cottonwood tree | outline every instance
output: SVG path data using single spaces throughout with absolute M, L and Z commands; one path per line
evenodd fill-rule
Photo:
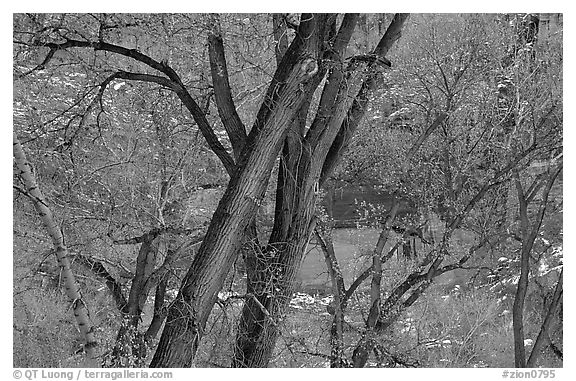
M 263 314 L 260 304 L 266 307 L 266 315 L 276 319 L 282 315 L 303 250 L 313 228 L 312 208 L 319 187 L 331 171 L 363 112 L 370 90 L 377 85 L 376 74 L 389 63 L 384 56 L 399 36 L 407 15 L 397 15 L 381 41 L 371 54 L 347 57 L 345 49 L 355 25 L 356 14 L 347 16 L 302 14 L 299 22 L 288 24 L 295 29 L 294 37 L 282 56 L 251 129 L 247 131 L 231 104 L 232 98 L 217 20 L 208 21 L 211 76 L 221 121 L 232 146 L 229 152 L 215 134 L 203 111 L 183 81 L 181 63 L 171 56 L 154 58 L 163 48 L 151 47 L 146 54 L 138 49 L 138 33 L 123 36 L 119 31 L 145 25 L 142 19 L 120 22 L 113 17 L 95 17 L 81 29 L 75 23 L 83 17 L 62 15 L 45 23 L 32 16 L 29 30 L 21 34 L 21 44 L 34 48 L 47 49 L 47 53 L 31 71 L 16 73 L 19 78 L 48 66 L 63 53 L 82 62 L 83 58 L 97 57 L 98 64 L 106 64 L 112 71 L 98 87 L 102 90 L 115 80 L 148 82 L 171 90 L 187 109 L 210 147 L 230 176 L 230 182 L 208 228 L 204 239 L 169 311 L 164 330 L 151 366 L 190 366 L 196 352 L 206 321 L 229 269 L 240 251 L 244 238 L 265 193 L 270 173 L 282 146 L 293 154 L 285 153 L 278 187 L 290 188 L 292 183 L 293 190 L 277 192 L 278 204 L 274 234 L 263 253 L 274 268 L 266 265 L 264 275 L 273 282 L 280 277 L 284 280 L 270 293 L 260 284 L 253 294 L 260 299 L 256 307 Z M 266 365 L 277 334 L 271 319 L 249 318 L 243 313 L 235 365 L 261 366 Z M 308 128 L 302 123 L 313 95 L 325 74 L 329 72 L 315 120 Z M 246 325 L 254 323 L 255 329 L 244 335 Z M 299 174 L 293 182 L 285 180 L 297 170 Z M 245 310 L 255 311 L 248 298 Z M 249 274 L 252 284 L 259 283 Z
M 51 110 L 29 129 L 25 123 L 18 124 L 29 145 L 48 145 L 48 153 L 38 165 L 39 173 L 49 177 L 52 171 L 46 164 L 53 164 L 56 196 L 65 206 L 64 219 L 68 221 L 69 231 L 78 234 L 76 259 L 105 282 L 123 319 L 109 365 L 140 365 L 145 355 L 144 344 L 154 338 L 162 323 L 166 308 L 163 304 L 166 284 L 175 270 L 174 263 L 194 254 L 195 238 L 183 242 L 175 236 L 199 232 L 186 227 L 190 212 L 184 216 L 177 210 L 187 206 L 188 201 L 181 198 L 208 188 L 218 187 L 222 176 L 210 174 L 210 163 L 215 161 L 197 141 L 198 129 L 181 117 L 171 90 L 156 86 L 147 87 L 137 82 L 127 83 L 106 72 L 115 65 L 121 67 L 127 64 L 121 54 L 104 58 L 108 65 L 104 65 L 96 53 L 94 63 L 87 65 L 82 61 L 83 55 L 66 57 L 61 61 L 55 50 L 50 50 L 41 66 L 15 66 L 19 98 L 16 106 L 20 116 L 26 108 Z M 100 22 L 100 37 L 116 38 L 115 31 L 136 26 L 140 23 L 156 25 L 144 16 L 100 15 L 49 15 L 45 16 L 21 15 L 17 26 L 24 28 L 27 22 L 38 28 L 42 18 L 47 25 L 43 33 L 76 33 L 83 36 L 94 31 L 90 22 Z M 108 260 L 105 253 L 91 253 L 89 247 L 99 240 L 95 247 L 112 245 L 112 251 L 128 254 L 117 245 L 134 245 L 139 253 L 135 263 L 125 258 Z M 139 332 L 143 302 L 156 287 L 154 317 L 145 332 Z M 52 82 L 44 88 L 59 95 L 64 101 L 52 108 L 43 97 L 29 97 L 27 91 L 37 92 L 37 84 L 47 80 Z M 199 88 L 202 113 L 209 114 L 211 93 L 204 92 L 202 79 L 191 78 L 186 84 Z M 51 76 L 44 69 L 68 59 L 73 63 L 63 71 L 57 65 Z M 177 21 L 161 16 L 165 28 L 178 31 Z M 140 46 L 146 49 L 158 47 L 141 34 Z M 172 48 L 182 36 L 175 33 L 164 41 Z M 127 293 L 117 273 L 132 279 Z M 23 49 L 22 57 L 14 61 L 22 65 L 30 63 L 24 58 L 32 51 Z M 194 19 L 182 16 L 188 27 L 194 25 Z M 54 136 L 58 136 L 55 152 L 50 152 Z M 27 34 L 19 29 L 15 32 L 20 37 Z M 171 49 L 169 54 L 176 56 L 181 52 Z M 130 41 L 129 33 L 123 36 L 125 42 Z M 201 207 L 211 209 L 206 202 Z
M 396 15 L 373 51 L 370 55 L 355 56 L 345 61 L 346 49 L 357 21 L 357 15 L 345 15 L 334 37 L 327 36 L 327 43 L 333 47 L 324 52 L 320 70 L 328 76 L 321 93 L 316 114 L 308 128 L 306 121 L 311 98 L 304 104 L 288 133 L 282 153 L 277 183 L 274 225 L 268 243 L 263 250 L 249 252 L 246 259 L 248 276 L 248 292 L 256 297 L 247 300 L 244 305 L 237 337 L 233 366 L 242 367 L 258 367 L 267 366 L 278 335 L 278 327 L 293 291 L 295 276 L 303 256 L 305 247 L 313 231 L 315 223 L 314 206 L 319 194 L 319 190 L 329 176 L 347 145 L 364 113 L 371 92 L 377 85 L 377 75 L 382 65 L 388 66 L 385 55 L 399 37 L 407 15 Z M 331 24 L 337 20 L 328 20 Z
M 30 107 L 51 109 L 52 99 L 30 97 L 36 84 L 50 77 L 50 83 L 44 84 L 42 92 L 60 93 L 63 99 L 75 99 L 77 92 L 89 93 L 95 89 L 96 97 L 85 104 L 80 101 L 67 112 L 59 110 L 63 105 L 57 103 L 54 114 L 34 125 L 18 119 L 18 129 L 30 148 L 37 152 L 34 160 L 38 171 L 51 185 L 49 194 L 57 206 L 73 260 L 89 271 L 109 289 L 121 323 L 113 349 L 105 358 L 106 366 L 142 366 L 148 346 L 158 333 L 164 320 L 167 304 L 166 288 L 175 288 L 182 275 L 178 276 L 186 255 L 190 256 L 204 226 L 200 213 L 190 213 L 185 210 L 190 200 L 206 189 L 222 186 L 221 177 L 211 174 L 210 166 L 215 166 L 194 129 L 180 114 L 169 91 L 118 81 L 94 79 L 95 85 L 89 81 L 81 67 L 75 67 L 79 71 L 53 69 L 50 76 L 39 70 L 31 72 L 17 82 L 17 113 Z M 154 298 L 154 314 L 149 325 L 142 323 L 142 309 L 150 293 Z M 54 150 L 51 139 L 61 142 Z M 209 210 L 209 201 L 201 205 Z M 134 250 L 137 254 L 136 258 L 131 257 Z

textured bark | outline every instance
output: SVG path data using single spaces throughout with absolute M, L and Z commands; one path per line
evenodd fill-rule
M 333 48 L 326 55 L 333 63 L 328 69 L 329 75 L 322 93 L 315 118 L 305 136 L 303 128 L 293 128 L 294 134 L 293 145 L 289 140 L 282 160 L 276 199 L 275 221 L 268 248 L 256 262 L 259 267 L 259 285 L 254 294 L 269 313 L 270 317 L 265 316 L 254 303 L 245 303 L 238 332 L 233 367 L 267 367 L 277 336 L 277 324 L 283 317 L 294 288 L 295 275 L 299 268 L 314 224 L 313 213 L 318 189 L 330 174 L 322 171 L 331 147 L 365 82 L 371 78 L 371 63 L 359 62 L 347 67 L 343 63 L 343 56 L 357 19 L 357 15 L 346 15 L 337 33 L 330 37 L 331 26 L 327 28 L 327 40 L 331 42 Z M 377 54 L 387 51 L 388 46 L 382 43 L 377 50 Z M 271 283 L 273 288 L 267 288 Z
M 82 297 L 79 284 L 77 283 L 71 268 L 71 264 L 68 250 L 64 243 L 64 239 L 61 231 L 55 220 L 49 207 L 37 183 L 25 154 L 15 132 L 13 135 L 13 153 L 15 162 L 21 179 L 26 188 L 27 193 L 33 202 L 34 206 L 42 221 L 51 239 L 55 249 L 56 255 L 61 271 L 61 276 L 63 280 L 63 286 L 70 303 L 81 334 L 85 342 L 84 348 L 87 356 L 87 361 L 86 366 L 95 367 L 99 366 L 97 359 L 97 342 L 93 332 L 94 328 L 85 302 Z
M 348 110 L 346 116 L 342 122 L 336 135 L 332 142 L 323 165 L 320 184 L 324 183 L 336 167 L 340 159 L 348 147 L 349 143 L 365 113 L 369 100 L 369 94 L 378 87 L 378 82 L 376 73 L 372 73 L 364 82 L 359 91 L 352 100 L 352 105 Z M 410 14 L 400 14 L 395 14 L 393 19 L 372 55 L 375 57 L 384 57 L 401 36 L 402 29 Z
M 236 160 L 237 161 L 246 141 L 247 136 L 245 127 L 236 111 L 231 92 L 223 42 L 220 30 L 220 24 L 218 15 L 212 15 L 213 25 L 208 38 L 208 49 L 212 80 L 214 88 L 214 95 L 220 118 L 230 140 Z
M 158 250 L 160 230 L 155 229 L 138 238 L 141 243 L 136 261 L 135 275 L 133 277 L 126 308 L 127 312 L 123 318 L 122 323 L 117 335 L 114 347 L 108 360 L 113 367 L 141 367 L 145 365 L 144 360 L 147 355 L 147 350 L 145 334 L 139 330 L 142 312 L 150 291 L 150 279 L 154 271 Z
M 516 171 L 516 185 L 518 196 L 520 215 L 520 223 L 522 238 L 522 242 L 520 264 L 521 269 L 513 305 L 513 327 L 514 343 L 515 367 L 521 368 L 526 366 L 524 335 L 524 330 L 523 315 L 525 298 L 527 293 L 529 272 L 529 262 L 531 249 L 528 234 L 529 225 L 528 212 L 528 206 L 520 180 L 518 173 Z
M 153 246 L 156 235 L 148 233 L 140 247 L 136 262 L 136 269 L 134 278 L 132 279 L 132 283 L 129 294 L 128 303 L 128 311 L 131 324 L 137 327 L 140 320 L 141 313 L 148 295 L 148 291 L 145 287 L 147 279 L 151 276 L 155 266 L 157 253 L 157 248 Z
M 282 14 L 272 14 L 273 26 L 273 33 L 274 39 L 276 43 L 275 54 L 277 63 L 280 63 L 285 53 L 288 48 L 288 39 L 287 28 L 285 20 Z
M 238 367 L 267 367 L 278 333 L 277 322 L 281 320 L 295 287 L 294 280 L 303 258 L 304 250 L 312 233 L 314 224 L 314 207 L 318 191 L 318 182 L 322 164 L 315 163 L 312 154 L 317 155 L 316 151 L 308 139 L 303 139 L 308 103 L 305 107 L 301 108 L 289 134 L 284 149 L 278 179 L 274 225 L 266 250 L 252 262 L 257 268 L 258 279 L 251 281 L 255 299 L 244 304 L 237 336 L 233 366 Z M 323 30 L 319 33 L 323 40 L 330 40 L 331 25 L 336 21 L 333 15 L 329 17 L 317 15 L 313 17 L 323 18 Z M 346 28 L 352 28 L 334 36 L 336 42 L 343 33 L 350 35 L 354 25 L 347 25 Z M 262 312 L 256 301 L 263 305 L 269 313 L 270 318 Z M 346 43 L 341 46 L 342 54 Z
M 253 219 L 262 199 L 272 167 L 288 128 L 301 104 L 307 95 L 306 84 L 318 70 L 314 50 L 310 49 L 304 58 L 286 55 L 291 61 L 283 60 L 284 66 L 290 66 L 289 74 L 284 84 L 280 87 L 274 107 L 269 110 L 265 119 L 257 121 L 264 124 L 252 128 L 247 143 L 239 160 L 238 169 L 233 175 L 225 193 L 214 214 L 205 237 L 182 284 L 178 294 L 169 311 L 163 333 L 151 364 L 152 367 L 191 367 L 208 316 L 215 302 L 217 293 L 222 287 L 224 280 L 240 249 L 245 230 Z M 268 98 L 264 103 L 269 107 L 271 102 Z
M 252 281 L 252 289 L 256 298 L 246 301 L 243 309 L 237 337 L 233 367 L 267 367 L 278 333 L 278 322 L 282 319 L 284 311 L 294 290 L 294 280 L 300 265 L 304 251 L 312 231 L 315 196 L 312 184 L 305 184 L 292 192 L 283 194 L 295 196 L 290 200 L 283 200 L 283 210 L 287 212 L 283 217 L 284 224 L 276 224 L 268 244 L 264 251 L 255 257 L 258 278 Z M 307 177 L 308 170 L 298 166 L 301 171 L 298 177 L 298 171 L 289 171 L 287 177 L 291 179 L 301 178 L 294 183 L 298 184 Z M 259 304 L 263 305 L 268 314 L 265 314 Z
M 167 308 L 164 303 L 167 285 L 167 279 L 162 279 L 158 284 L 156 288 L 154 302 L 154 308 L 153 317 L 151 322 L 145 334 L 145 342 L 148 343 L 152 342 L 156 337 L 164 321 L 167 312 Z

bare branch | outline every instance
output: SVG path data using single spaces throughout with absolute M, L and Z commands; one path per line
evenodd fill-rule
M 102 262 L 93 258 L 82 255 L 76 255 L 77 260 L 96 275 L 103 279 L 106 285 L 113 297 L 119 311 L 123 313 L 128 313 L 127 306 L 128 306 L 127 301 L 122 291 L 120 283 L 107 271 Z
M 66 42 L 60 43 L 46 43 L 44 44 L 39 42 L 34 45 L 39 46 L 44 46 L 56 51 L 75 47 L 80 48 L 91 48 L 95 51 L 106 51 L 132 58 L 164 74 L 172 81 L 183 88 L 183 84 L 180 78 L 174 70 L 164 62 L 159 62 L 144 54 L 135 49 L 130 49 L 120 46 L 100 41 L 98 42 L 74 40 L 72 39 L 67 39 Z
M 42 62 L 35 67 L 26 72 L 16 75 L 16 79 L 20 79 L 36 71 L 43 70 L 49 62 L 53 57 L 57 49 L 55 49 L 51 48 Z
M 438 113 L 438 115 L 430 126 L 426 130 L 426 131 L 419 136 L 417 140 L 409 149 L 407 154 L 407 158 L 409 159 L 414 156 L 416 152 L 424 142 L 440 124 L 444 122 L 448 116 L 448 114 L 444 112 Z
M 231 92 L 222 36 L 220 32 L 219 17 L 215 15 L 212 18 L 212 28 L 208 37 L 208 46 L 210 66 L 215 98 L 220 118 L 229 137 L 235 157 L 237 161 L 247 138 L 246 130 L 236 110 Z
M 90 48 L 96 51 L 106 51 L 131 58 L 148 66 L 166 75 L 169 79 L 161 79 L 162 77 L 146 74 L 120 72 L 115 74 L 116 78 L 123 78 L 157 83 L 174 90 L 182 102 L 192 115 L 205 139 L 212 150 L 220 159 L 228 173 L 231 174 L 235 169 L 234 161 L 230 155 L 219 141 L 207 120 L 205 114 L 198 105 L 186 89 L 182 81 L 176 72 L 165 61 L 159 62 L 144 54 L 135 49 L 130 49 L 120 46 L 103 42 L 83 41 L 68 39 L 64 43 L 36 43 L 35 46 L 45 46 L 54 51 L 63 50 L 71 48 Z

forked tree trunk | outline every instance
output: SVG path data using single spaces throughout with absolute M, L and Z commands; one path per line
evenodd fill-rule
M 526 355 L 524 341 L 525 337 L 524 332 L 524 306 L 529 284 L 530 258 L 533 247 L 541 226 L 546 212 L 549 195 L 556 179 L 562 171 L 562 163 L 550 172 L 546 184 L 542 192 L 537 212 L 532 223 L 530 223 L 529 212 L 529 205 L 536 192 L 531 194 L 527 194 L 521 182 L 519 172 L 515 171 L 515 181 L 519 205 L 520 223 L 521 236 L 522 240 L 520 262 L 520 278 L 519 278 L 512 310 L 515 360 L 515 366 L 519 368 L 527 367 Z M 532 186 L 538 186 L 535 182 Z
M 99 367 L 97 356 L 97 343 L 94 333 L 94 328 L 87 308 L 82 296 L 79 285 L 76 280 L 71 268 L 71 264 L 68 250 L 64 243 L 63 235 L 53 216 L 48 204 L 36 182 L 34 175 L 31 170 L 31 166 L 27 159 L 16 133 L 13 133 L 13 153 L 16 165 L 19 171 L 19 175 L 25 187 L 25 192 L 31 199 L 54 245 L 57 259 L 60 266 L 64 289 L 73 310 L 76 321 L 81 334 L 85 342 L 84 348 L 87 356 L 86 366 L 93 367 Z
M 255 126 L 251 131 L 235 172 L 213 216 L 206 235 L 190 268 L 183 280 L 178 295 L 169 310 L 164 330 L 150 367 L 191 367 L 205 325 L 216 299 L 217 293 L 222 287 L 226 276 L 241 248 L 244 233 L 262 201 L 271 171 L 287 131 L 298 109 L 308 94 L 307 84 L 318 70 L 315 45 L 303 56 L 289 57 L 290 61 L 283 63 L 290 68 L 284 84 L 276 87 L 280 95 L 270 109 L 268 117 L 262 126 Z
M 233 367 L 267 367 L 277 340 L 279 326 L 283 319 L 295 286 L 295 279 L 304 255 L 305 248 L 314 228 L 314 210 L 318 191 L 337 163 L 364 113 L 368 92 L 375 87 L 375 67 L 398 38 L 407 15 L 398 13 L 368 61 L 360 59 L 346 68 L 336 65 L 330 67 L 328 78 L 323 89 L 315 119 L 306 132 L 305 117 L 291 129 L 281 161 L 278 182 L 274 227 L 266 251 L 246 264 L 256 266 L 257 279 L 248 280 L 258 302 L 247 300 L 244 305 L 238 330 L 233 363 Z M 328 53 L 334 62 L 341 62 L 357 20 L 357 15 L 346 15 L 338 32 L 332 40 L 328 39 L 324 45 L 332 46 Z M 307 114 L 307 110 L 300 110 L 300 116 Z
M 252 292 L 254 299 L 247 300 L 244 305 L 237 335 L 237 339 L 233 361 L 233 367 L 267 367 L 275 345 L 284 312 L 294 291 L 296 277 L 307 244 L 314 227 L 313 212 L 314 196 L 308 197 L 304 191 L 304 200 L 309 201 L 300 205 L 295 212 L 296 216 L 286 234 L 278 234 L 272 238 L 263 255 L 256 258 L 258 279 L 252 279 Z

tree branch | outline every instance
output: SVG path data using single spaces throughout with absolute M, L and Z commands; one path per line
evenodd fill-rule
M 319 183 L 322 185 L 331 174 L 337 165 L 343 153 L 348 147 L 350 141 L 364 115 L 369 99 L 369 95 L 377 86 L 375 72 L 364 82 L 355 97 L 350 108 L 347 113 L 342 122 L 338 132 L 332 142 L 325 159 L 323 165 Z M 405 14 L 397 13 L 394 17 L 373 53 L 380 57 L 385 57 L 389 50 L 401 36 L 401 31 L 404 24 L 408 18 L 409 14 Z
M 70 48 L 91 48 L 95 51 L 106 51 L 131 58 L 148 66 L 164 74 L 172 81 L 181 87 L 184 87 L 180 78 L 174 70 L 164 62 L 159 62 L 144 54 L 135 49 L 130 49 L 120 46 L 100 41 L 98 42 L 74 40 L 72 39 L 67 39 L 66 42 L 60 43 L 43 43 L 39 42 L 34 44 L 36 46 L 45 46 L 54 51 L 63 50 Z
M 448 116 L 448 114 L 442 111 L 435 119 L 431 125 L 427 128 L 425 132 L 420 135 L 417 140 L 409 149 L 407 155 L 409 160 L 417 151 L 424 142 L 432 133 Z
M 288 39 L 287 30 L 288 24 L 286 18 L 283 14 L 275 13 L 272 15 L 273 27 L 273 33 L 274 39 L 276 43 L 275 53 L 276 59 L 276 63 L 279 64 L 288 48 Z
M 81 41 L 77 40 L 68 39 L 64 43 L 35 43 L 35 46 L 44 46 L 54 51 L 63 50 L 71 48 L 90 48 L 96 51 L 105 51 L 131 58 L 148 66 L 162 73 L 168 77 L 168 80 L 164 81 L 160 79 L 162 77 L 145 74 L 129 73 L 116 75 L 125 75 L 132 79 L 158 83 L 174 90 L 185 106 L 188 109 L 209 146 L 221 161 L 228 173 L 231 174 L 235 169 L 235 164 L 233 159 L 220 142 L 214 132 L 207 120 L 205 114 L 198 105 L 186 89 L 182 81 L 176 72 L 169 66 L 167 62 L 159 62 L 144 54 L 135 49 L 130 49 L 120 46 L 103 42 Z
M 128 304 L 121 287 L 120 283 L 107 271 L 102 262 L 86 256 L 77 254 L 76 258 L 82 264 L 96 275 L 103 279 L 107 287 L 111 293 L 117 307 L 120 312 L 125 314 L 128 313 Z
M 314 149 L 320 140 L 324 132 L 336 116 L 334 114 L 337 108 L 346 107 L 341 105 L 348 101 L 348 79 L 344 70 L 343 63 L 343 56 L 356 25 L 359 14 L 346 14 L 341 26 L 335 37 L 335 42 L 333 48 L 327 53 L 331 56 L 333 63 L 329 75 L 324 86 L 315 117 L 306 136 L 306 140 L 310 145 Z M 356 82 L 360 79 L 357 74 Z
M 231 92 L 222 36 L 220 32 L 220 21 L 218 15 L 212 15 L 212 28 L 208 37 L 208 48 L 211 74 L 214 90 L 215 99 L 220 118 L 231 142 L 235 158 L 238 159 L 247 138 L 246 130 L 236 110 Z
M 149 74 L 128 72 L 124 71 L 118 71 L 107 78 L 100 86 L 100 93 L 102 93 L 110 82 L 116 79 L 122 79 L 131 80 L 154 83 L 158 84 L 174 91 L 177 91 L 179 88 L 176 84 L 165 77 Z

